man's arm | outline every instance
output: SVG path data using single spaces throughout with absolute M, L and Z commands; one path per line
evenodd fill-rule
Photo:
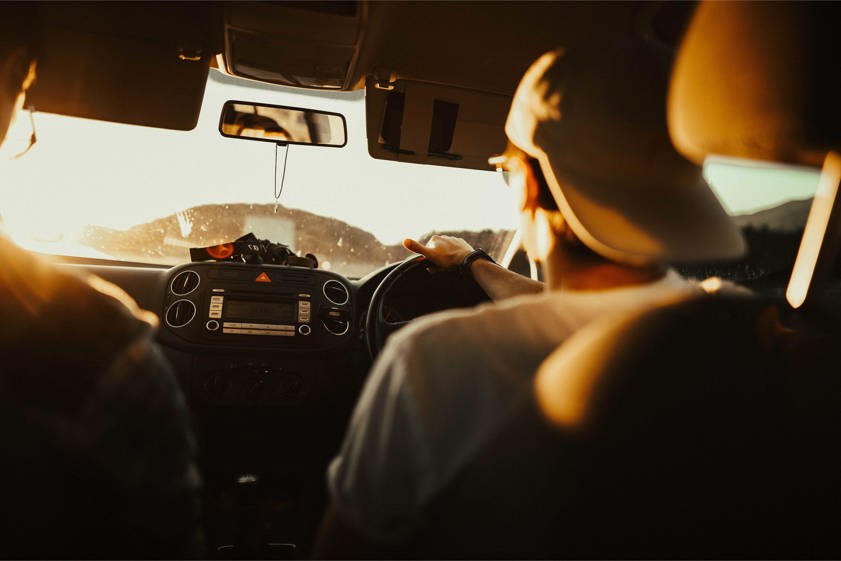
M 477 259 L 470 264 L 470 271 L 473 277 L 491 299 L 498 300 L 520 295 L 538 293 L 544 290 L 543 282 L 535 281 L 484 259 Z M 403 243 L 404 247 L 422 255 L 436 267 L 444 270 L 457 268 L 461 265 L 464 259 L 474 248 L 461 238 L 435 235 L 424 245 L 412 239 L 406 239 Z

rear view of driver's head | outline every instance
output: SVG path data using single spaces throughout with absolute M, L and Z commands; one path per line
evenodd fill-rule
M 505 127 L 509 141 L 538 162 L 565 221 L 574 233 L 591 250 L 612 261 L 637 266 L 660 262 L 708 261 L 738 257 L 745 251 L 742 237 L 702 177 L 701 169 L 677 154 L 671 144 L 666 126 L 666 94 L 670 64 L 669 55 L 640 38 L 625 38 L 597 46 L 587 45 L 545 53 L 526 72 L 515 94 Z

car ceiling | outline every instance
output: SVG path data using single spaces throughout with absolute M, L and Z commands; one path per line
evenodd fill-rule
M 526 67 L 541 53 L 557 47 L 570 48 L 583 40 L 632 32 L 673 47 L 694 4 L 690 3 L 638 2 L 397 2 L 338 1 L 334 2 L 183 2 L 103 3 L 45 2 L 42 7 L 45 40 L 37 83 L 27 101 L 41 111 L 119 122 L 183 130 L 193 129 L 197 121 L 208 69 L 221 63 L 228 73 L 274 83 L 348 90 L 377 86 L 383 92 L 399 83 L 422 84 L 424 91 L 438 88 L 465 105 L 461 112 L 488 125 L 475 129 L 494 139 L 489 144 L 500 144 L 505 107 Z M 372 95 L 367 107 L 369 142 L 373 156 L 402 159 L 391 154 L 376 155 L 377 134 L 387 97 Z M 434 162 L 418 157 L 412 161 L 469 167 L 487 166 L 477 160 Z M 481 142 L 465 148 L 486 154 L 492 146 Z M 429 127 L 431 123 L 407 118 L 402 125 Z

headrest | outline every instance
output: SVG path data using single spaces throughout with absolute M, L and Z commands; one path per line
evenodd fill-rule
M 671 136 L 677 150 L 698 164 L 710 154 L 820 166 L 828 150 L 841 148 L 841 109 L 835 77 L 838 65 L 836 39 L 837 25 L 841 20 L 841 7 L 832 3 L 780 2 L 729 2 L 705 1 L 698 6 L 682 42 L 673 70 L 668 105 L 668 117 Z

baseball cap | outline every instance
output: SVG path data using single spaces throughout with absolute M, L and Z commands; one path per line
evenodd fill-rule
M 636 265 L 659 261 L 674 262 L 710 261 L 740 257 L 746 250 L 743 237 L 703 178 L 701 168 L 682 158 L 671 145 L 666 124 L 666 96 L 670 62 L 667 54 L 640 40 L 625 39 L 608 45 L 545 53 L 526 72 L 515 93 L 504 129 L 510 141 L 538 161 L 563 216 L 574 232 L 591 249 L 611 260 Z

